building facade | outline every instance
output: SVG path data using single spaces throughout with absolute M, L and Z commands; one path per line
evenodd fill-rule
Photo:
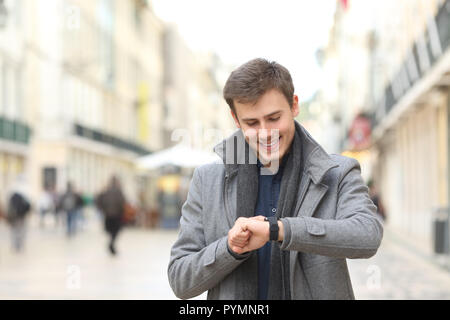
M 172 146 L 186 137 L 192 148 L 207 149 L 225 135 L 223 131 L 233 127 L 232 119 L 221 96 L 223 84 L 217 75 L 223 66 L 217 56 L 210 54 L 200 56 L 190 50 L 175 28 L 161 20 L 153 11 L 150 0 L 5 0 L 0 2 L 7 10 L 6 22 L 0 33 L 0 193 L 3 197 L 0 202 L 4 203 L 9 190 L 20 173 L 26 177 L 32 201 L 37 201 L 44 190 L 65 191 L 67 182 L 72 182 L 78 191 L 91 198 L 106 186 L 112 175 L 117 175 L 131 204 L 137 205 L 144 198 L 152 207 L 156 206 L 156 189 L 158 172 L 150 173 L 139 170 L 135 164 L 137 158 Z
M 400 9 L 407 13 L 397 27 L 406 35 L 396 37 L 399 46 L 398 55 L 391 55 L 387 76 L 381 78 L 374 90 L 374 95 L 377 99 L 374 110 L 374 125 L 373 136 L 375 149 L 378 155 L 374 171 L 379 178 L 379 188 L 386 201 L 385 205 L 390 213 L 392 227 L 409 239 L 425 252 L 433 253 L 434 235 L 433 230 L 436 212 L 442 209 L 448 210 L 448 185 L 449 179 L 448 130 L 450 55 L 450 1 L 412 1 L 403 3 Z M 378 38 L 387 41 L 380 40 L 375 49 L 377 55 L 387 56 L 389 45 L 396 41 L 386 25 L 380 24 Z
M 0 27 L 0 204 L 5 203 L 8 195 L 14 183 L 20 175 L 25 176 L 29 165 L 29 157 L 31 128 L 30 125 L 30 110 L 23 99 L 23 97 L 27 89 L 23 82 L 24 74 L 24 65 L 25 31 L 23 27 L 23 21 L 22 10 L 24 5 L 23 1 L 0 1 L 0 8 L 3 12 L 2 23 Z
M 326 50 L 324 66 L 328 67 L 329 83 L 325 93 L 331 111 L 337 113 L 341 122 L 341 150 L 360 159 L 365 180 L 373 179 L 382 198 L 388 215 L 387 222 L 392 229 L 426 253 L 433 254 L 433 232 L 435 213 L 443 208 L 447 210 L 449 201 L 449 173 L 448 134 L 450 55 L 450 1 L 409 1 L 338 1 L 334 25 L 330 35 L 330 44 Z M 362 150 L 352 150 L 349 135 L 356 117 L 363 114 L 371 123 L 371 144 Z
M 104 187 L 112 175 L 118 175 L 122 181 L 125 192 L 131 202 L 135 202 L 139 185 L 134 163 L 135 158 L 161 146 L 158 124 L 158 112 L 161 108 L 162 54 L 160 47 L 163 25 L 143 1 L 113 1 L 109 0 L 87 1 L 28 1 L 25 13 L 27 17 L 26 83 L 30 85 L 29 92 L 25 96 L 32 109 L 32 126 L 34 130 L 30 153 L 32 160 L 30 174 L 33 193 L 36 197 L 43 189 L 52 188 L 62 191 L 68 181 L 73 182 L 77 190 L 92 196 Z

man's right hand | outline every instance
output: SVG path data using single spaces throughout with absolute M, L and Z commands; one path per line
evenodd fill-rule
M 243 248 L 247 246 L 249 242 L 251 236 L 251 232 L 246 228 L 246 218 L 239 217 L 236 221 L 233 227 L 229 230 L 228 235 L 228 246 L 233 252 L 237 254 L 241 254 L 245 253 Z

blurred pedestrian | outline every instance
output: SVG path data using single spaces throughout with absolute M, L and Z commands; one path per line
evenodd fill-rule
M 2 219 L 6 219 L 6 213 L 5 215 L 4 210 L 2 202 L 0 200 L 0 223 Z
M 45 216 L 53 211 L 55 206 L 54 205 L 53 198 L 49 190 L 44 190 L 41 194 L 38 203 L 38 209 L 40 216 L 40 226 L 43 227 L 45 226 Z
M 62 211 L 66 213 L 67 236 L 72 237 L 76 232 L 77 217 L 80 209 L 83 207 L 83 201 L 80 195 L 76 192 L 74 187 L 72 183 L 68 182 L 66 191 L 63 195 L 60 200 L 60 207 Z
M 60 223 L 60 222 L 62 210 L 60 206 L 60 197 L 62 197 L 53 187 L 50 192 L 50 194 L 52 201 L 54 209 L 53 208 L 54 221 L 54 225 L 57 229 Z
M 109 251 L 113 255 L 117 254 L 115 243 L 123 224 L 123 218 L 126 200 L 121 188 L 120 182 L 116 176 L 113 176 L 110 181 L 109 185 L 105 191 L 99 194 L 96 198 L 96 206 L 104 215 L 105 230 L 110 236 L 110 240 L 108 246 Z
M 385 223 L 387 220 L 387 216 L 380 196 L 373 180 L 368 181 L 369 194 L 371 199 L 374 204 L 377 208 L 377 212 L 378 214 L 383 220 Z
M 23 250 L 25 241 L 26 229 L 26 217 L 31 210 L 31 206 L 28 197 L 26 189 L 26 182 L 23 176 L 19 176 L 10 192 L 8 203 L 7 212 L 7 220 L 11 228 L 12 247 L 14 251 L 19 252 Z

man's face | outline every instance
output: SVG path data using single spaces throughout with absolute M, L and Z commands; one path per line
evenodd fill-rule
M 295 132 L 295 124 L 293 119 L 299 114 L 298 97 L 294 94 L 292 109 L 284 95 L 276 89 L 268 90 L 256 103 L 249 103 L 245 104 L 234 102 L 236 114 L 232 113 L 232 115 L 238 128 L 242 130 L 251 148 L 255 150 L 261 162 L 267 166 L 273 161 L 281 160 L 288 150 L 293 140 Z

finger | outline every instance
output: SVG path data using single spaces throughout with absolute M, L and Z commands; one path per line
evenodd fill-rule
M 231 242 L 231 247 L 236 247 L 241 249 L 245 247 L 246 245 L 245 241 L 244 243 L 237 243 L 233 242 L 232 244 Z
M 239 240 L 234 239 L 229 242 L 235 245 L 241 246 L 241 247 L 246 243 L 244 242 L 248 241 L 247 239 Z
M 241 232 L 237 234 L 233 237 L 233 239 L 237 239 L 244 240 L 248 239 L 252 233 L 248 230 L 245 231 Z
M 249 241 L 249 239 L 233 239 L 229 242 L 231 243 L 242 247 L 245 243 Z
M 241 234 L 242 236 L 248 239 L 249 237 L 250 239 L 251 234 L 252 234 L 250 230 L 247 230 Z
M 231 249 L 234 253 L 239 254 L 240 254 L 244 253 L 243 249 L 241 247 L 233 246 L 232 245 Z
M 247 239 L 231 239 L 230 242 L 232 243 L 241 244 L 239 245 L 246 243 L 244 242 L 249 240 Z

